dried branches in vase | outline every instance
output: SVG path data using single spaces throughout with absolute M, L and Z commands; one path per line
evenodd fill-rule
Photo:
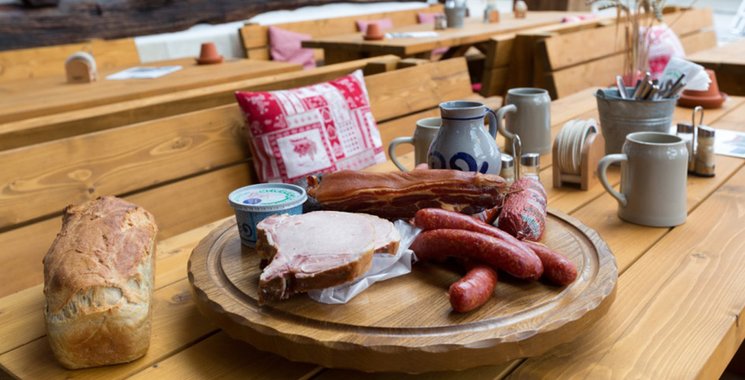
M 665 0 L 590 0 L 589 3 L 598 5 L 599 10 L 615 8 L 617 12 L 617 26 L 624 26 L 624 42 L 626 47 L 625 52 L 623 71 L 624 78 L 627 85 L 633 85 L 640 74 L 648 70 L 649 39 L 648 34 L 655 21 L 662 21 L 662 16 Z

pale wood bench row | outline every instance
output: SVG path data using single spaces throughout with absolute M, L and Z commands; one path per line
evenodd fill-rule
M 225 197 L 231 190 L 253 182 L 251 159 L 244 140 L 243 116 L 234 101 L 228 104 L 173 116 L 68 137 L 0 152 L 0 225 L 0 262 L 6 263 L 1 270 L 4 280 L 0 287 L 0 297 L 41 281 L 41 259 L 60 227 L 60 213 L 65 206 L 108 194 L 123 196 L 143 206 L 154 214 L 159 225 L 161 238 L 169 237 L 231 214 Z M 436 114 L 435 108 L 442 101 L 473 97 L 464 58 L 434 63 L 429 63 L 366 77 L 372 112 L 379 124 L 385 147 L 393 137 L 413 134 L 416 118 Z M 490 99 L 490 106 L 498 107 L 498 100 Z
M 347 74 L 358 69 L 364 70 L 365 74 L 379 73 L 396 67 L 400 59 L 395 56 L 384 56 L 347 62 L 317 68 L 218 84 L 96 106 L 0 124 L 0 151 L 111 128 L 184 113 L 231 103 L 235 101 L 234 92 L 238 90 L 266 90 L 295 87 L 321 82 Z
M 435 4 L 428 7 L 397 11 L 376 13 L 294 22 L 274 24 L 270 25 L 294 32 L 308 34 L 314 37 L 319 37 L 348 34 L 358 32 L 356 20 L 377 20 L 387 18 L 391 20 L 394 27 L 418 24 L 417 14 L 422 13 L 444 13 L 444 7 L 440 4 Z M 247 58 L 254 59 L 271 60 L 268 34 L 269 25 L 262 25 L 254 23 L 249 23 L 240 29 L 239 34 Z M 314 49 L 316 61 L 323 61 L 323 49 Z
M 622 72 L 624 51 L 623 28 L 618 26 L 614 17 L 606 17 L 598 19 L 539 28 L 511 35 L 493 37 L 487 46 L 483 84 L 481 95 L 503 95 L 508 88 L 529 86 L 547 88 L 553 99 L 568 95 L 591 86 L 605 86 L 613 82 L 615 75 Z M 664 21 L 679 36 L 687 55 L 716 45 L 716 36 L 713 30 L 713 18 L 711 9 L 668 7 L 663 15 Z
M 140 64 L 140 58 L 133 38 L 123 38 L 125 39 L 107 40 L 95 39 L 80 43 L 12 50 L 0 51 L 0 82 L 15 80 L 58 75 L 65 76 L 65 61 L 70 55 L 79 51 L 86 51 L 95 57 L 98 71 Z

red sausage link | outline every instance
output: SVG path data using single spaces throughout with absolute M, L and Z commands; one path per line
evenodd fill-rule
M 522 242 L 510 234 L 498 228 L 467 215 L 456 212 L 435 208 L 425 208 L 417 211 L 415 215 L 414 224 L 425 231 L 439 229 L 455 229 L 466 230 L 481 233 L 492 236 L 510 243 L 527 252 L 526 254 L 532 253 Z
M 526 254 L 524 250 L 518 248 L 514 245 L 491 236 L 475 232 L 455 229 L 438 229 L 421 232 L 417 237 L 411 247 L 419 260 L 428 261 L 440 261 L 449 256 L 461 257 L 474 260 L 489 265 L 494 268 L 502 270 L 518 278 L 532 280 L 536 280 L 541 277 L 543 270 L 542 262 L 534 253 Z
M 424 230 L 430 230 L 446 228 L 466 230 L 481 233 L 501 239 L 516 246 L 520 249 L 525 249 L 537 255 L 543 264 L 543 278 L 556 285 L 566 285 L 573 282 L 577 275 L 577 270 L 574 264 L 563 256 L 544 245 L 526 240 L 524 241 L 519 240 L 510 234 L 498 228 L 463 214 L 436 208 L 420 209 L 415 216 L 415 225 Z
M 525 241 L 524 243 L 538 255 L 544 267 L 543 278 L 554 284 L 562 286 L 567 285 L 575 281 L 577 274 L 577 270 L 574 264 L 562 255 L 552 250 L 548 247 L 540 243 Z
M 449 297 L 450 303 L 454 311 L 462 313 L 476 309 L 486 303 L 493 293 L 498 279 L 496 271 L 489 267 L 484 265 L 476 265 L 468 271 L 466 275 L 459 280 L 453 283 L 449 288 Z

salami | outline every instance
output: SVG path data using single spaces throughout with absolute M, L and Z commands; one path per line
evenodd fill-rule
M 536 179 L 529 177 L 523 177 L 514 183 L 510 188 L 509 196 L 507 196 L 498 220 L 498 227 L 521 240 L 539 241 L 543 234 L 545 228 L 545 224 L 547 201 L 547 196 L 542 184 Z
M 428 261 L 440 261 L 449 256 L 463 258 L 486 264 L 495 269 L 502 270 L 517 278 L 532 280 L 540 278 L 543 272 L 543 267 L 539 258 L 532 252 L 528 253 L 512 244 L 497 238 L 477 232 L 455 229 L 437 229 L 420 233 L 412 244 L 411 248 L 419 260 Z

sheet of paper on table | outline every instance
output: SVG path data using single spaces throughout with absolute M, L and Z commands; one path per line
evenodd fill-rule
M 722 129 L 716 129 L 715 144 L 715 153 L 717 154 L 742 158 L 745 158 L 745 133 Z
M 164 76 L 182 69 L 182 66 L 177 65 L 175 66 L 147 67 L 133 67 L 107 76 L 106 79 L 111 80 L 140 79 L 152 79 Z
M 384 37 L 393 39 L 398 38 L 429 38 L 438 36 L 438 32 L 428 31 L 424 31 L 420 32 L 394 32 L 386 33 Z

